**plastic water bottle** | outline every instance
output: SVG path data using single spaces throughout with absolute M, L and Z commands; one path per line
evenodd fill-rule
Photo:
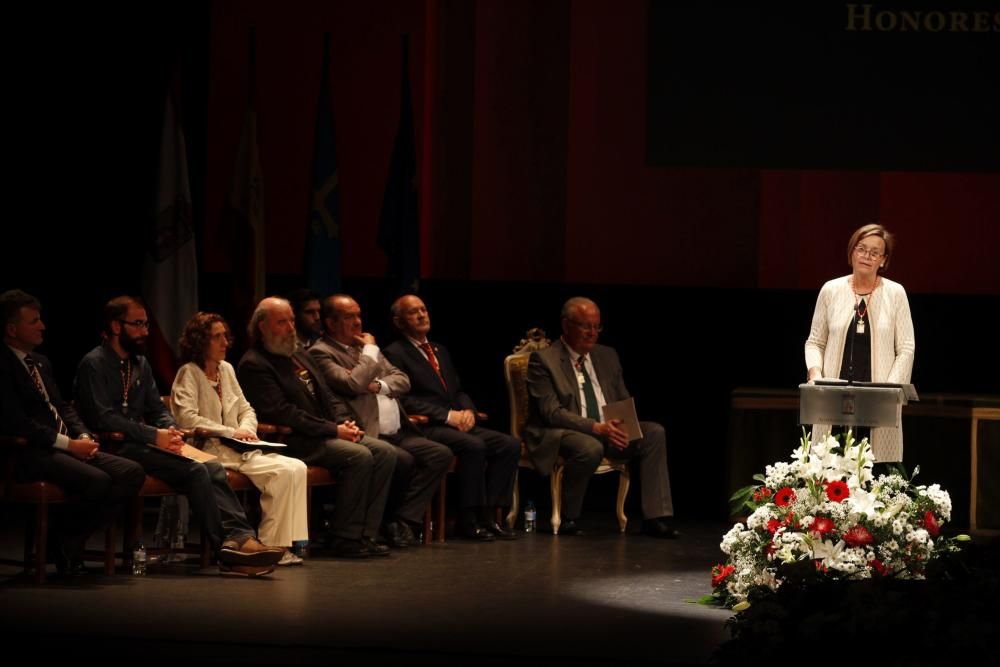
M 529 501 L 524 512 L 524 529 L 526 533 L 534 533 L 536 530 L 536 510 L 533 501 Z
M 142 542 L 139 542 L 133 553 L 132 574 L 135 576 L 145 576 L 146 572 L 146 551 Z

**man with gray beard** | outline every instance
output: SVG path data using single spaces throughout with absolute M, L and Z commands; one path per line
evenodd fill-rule
M 245 395 L 262 421 L 288 426 L 294 430 L 285 440 L 289 455 L 299 458 L 308 464 L 328 468 L 337 478 L 335 505 L 329 536 L 334 554 L 348 559 L 390 555 L 387 546 L 374 542 L 383 513 L 396 461 L 395 448 L 390 444 L 366 435 L 356 424 L 351 409 L 328 388 L 312 357 L 299 346 L 296 338 L 295 317 L 289 302 L 282 298 L 270 297 L 259 302 L 247 330 L 254 345 L 243 355 L 238 367 L 238 378 Z

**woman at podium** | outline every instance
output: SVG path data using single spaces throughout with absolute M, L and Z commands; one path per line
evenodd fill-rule
M 906 293 L 901 285 L 883 277 L 893 253 L 894 237 L 880 224 L 867 224 L 852 233 L 847 245 L 847 259 L 851 274 L 825 282 L 819 293 L 808 338 L 805 344 L 805 359 L 810 383 L 823 378 L 836 378 L 853 382 L 881 382 L 905 384 L 910 382 L 915 347 L 913 327 Z M 874 455 L 879 463 L 902 461 L 902 429 L 874 428 L 870 436 Z M 831 427 L 814 425 L 813 438 L 824 437 Z

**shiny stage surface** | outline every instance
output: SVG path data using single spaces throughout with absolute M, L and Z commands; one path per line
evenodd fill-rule
M 625 535 L 618 535 L 613 515 L 591 514 L 581 520 L 585 536 L 520 535 L 516 541 L 481 544 L 459 540 L 396 552 L 389 558 L 352 561 L 329 558 L 315 551 L 303 567 L 281 568 L 264 580 L 248 580 L 217 576 L 216 571 L 198 571 L 194 565 L 152 567 L 147 577 L 91 575 L 65 582 L 54 576 L 42 587 L 32 585 L 13 567 L 0 565 L 0 625 L 8 647 L 15 641 L 44 652 L 89 659 L 132 657 L 152 662 L 208 661 L 229 664 L 314 664 L 338 660 L 403 661 L 407 664 L 554 664 L 705 663 L 728 634 L 724 626 L 730 612 L 689 602 L 711 591 L 709 568 L 723 558 L 718 546 L 727 524 L 679 522 L 682 538 L 670 542 L 637 535 L 637 524 Z M 3 529 L 3 555 L 15 558 L 21 545 L 15 521 Z

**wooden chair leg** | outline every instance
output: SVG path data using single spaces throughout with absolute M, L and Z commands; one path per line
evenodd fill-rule
M 34 557 L 35 565 L 34 582 L 37 584 L 44 584 L 46 579 L 46 563 L 49 520 L 48 504 L 44 502 L 37 504 L 35 516 L 35 552 Z
M 437 507 L 433 499 L 432 500 L 425 509 L 423 523 L 423 544 L 426 545 L 430 544 L 432 540 L 431 535 L 433 522 L 432 520 L 434 509 Z
M 211 553 L 212 551 L 210 543 L 206 536 L 202 535 L 201 544 L 200 565 L 203 570 L 209 567 L 211 563 Z
M 630 484 L 630 473 L 627 467 L 620 472 L 619 481 L 619 485 L 616 504 L 616 511 L 621 533 L 625 533 L 628 520 L 624 510 L 625 500 L 627 496 Z
M 513 494 L 511 507 L 506 517 L 506 523 L 508 530 L 513 530 L 516 522 L 519 509 L 519 470 L 516 470 L 513 482 Z
M 115 573 L 115 552 L 114 548 L 115 534 L 115 529 L 114 520 L 105 531 L 104 554 L 104 574 L 107 576 L 113 576 Z
M 561 524 L 561 505 L 562 483 L 564 468 L 563 466 L 556 466 L 551 473 L 550 490 L 552 506 L 551 525 L 553 531 L 553 535 L 558 535 L 559 528 Z
M 437 525 L 435 531 L 436 540 L 440 543 L 445 543 L 446 525 L 446 502 L 447 474 L 441 480 L 438 494 L 437 507 Z

